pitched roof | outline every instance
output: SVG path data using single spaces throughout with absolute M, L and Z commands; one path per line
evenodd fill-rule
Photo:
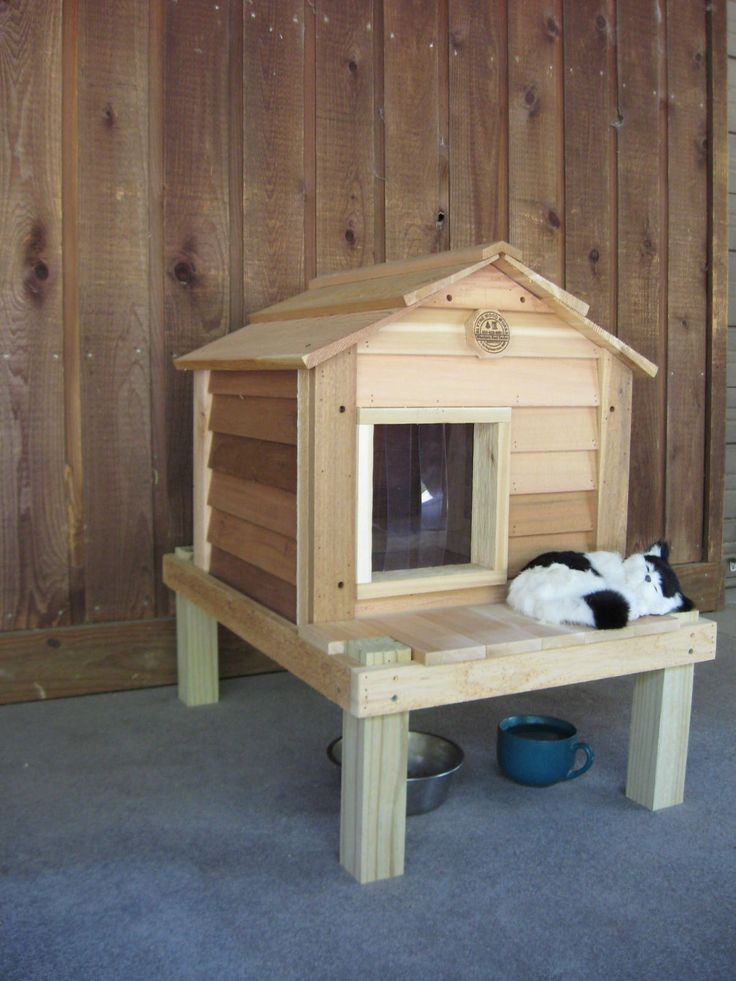
M 178 359 L 176 368 L 228 370 L 311 368 L 370 336 L 411 309 L 481 269 L 493 265 L 516 283 L 545 302 L 566 322 L 595 344 L 610 351 L 639 373 L 653 377 L 658 369 L 649 360 L 586 317 L 588 305 L 520 262 L 518 250 L 506 243 L 500 242 L 482 246 L 339 272 L 312 280 L 305 292 L 253 314 L 251 324 Z

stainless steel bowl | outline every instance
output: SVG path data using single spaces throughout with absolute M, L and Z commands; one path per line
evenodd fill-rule
M 426 813 L 439 807 L 446 800 L 454 774 L 463 766 L 464 756 L 463 750 L 451 740 L 430 733 L 410 731 L 408 742 L 407 815 Z M 337 737 L 327 748 L 327 754 L 330 760 L 337 765 L 341 765 L 341 755 L 342 739 Z

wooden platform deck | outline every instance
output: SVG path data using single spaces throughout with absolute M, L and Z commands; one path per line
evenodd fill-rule
M 715 657 L 716 624 L 693 613 L 642 619 L 621 630 L 607 631 L 541 624 L 515 614 L 503 604 L 463 607 L 298 627 L 196 567 L 188 554 L 164 557 L 164 581 L 176 591 L 180 698 L 189 706 L 218 701 L 217 622 L 223 624 L 343 709 L 343 751 L 340 847 L 340 862 L 360 883 L 402 874 L 404 865 L 406 778 L 409 714 L 411 710 L 634 674 L 626 795 L 654 811 L 683 800 L 694 664 Z
M 524 617 L 503 604 L 487 604 L 433 609 L 427 611 L 303 626 L 297 629 L 301 638 L 328 654 L 343 654 L 349 641 L 388 636 L 412 649 L 412 660 L 428 665 L 474 660 L 596 643 L 607 640 L 623 640 L 676 631 L 686 622 L 697 620 L 697 615 L 651 616 L 642 618 L 620 630 L 603 632 L 590 627 L 546 624 Z

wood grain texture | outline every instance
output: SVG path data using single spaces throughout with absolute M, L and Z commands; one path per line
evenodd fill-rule
M 297 427 L 297 408 L 295 399 L 265 398 L 237 395 L 214 395 L 209 426 L 213 432 L 242 436 L 273 442 L 296 445 Z
M 86 694 L 139 689 L 154 686 L 176 684 L 176 623 L 173 617 L 136 621 L 69 626 L 26 631 L 0 633 L 0 666 L 3 682 L 0 692 L 0 704 L 68 697 Z M 222 627 L 219 632 L 220 675 L 224 678 L 277 670 L 274 663 Z
M 316 6 L 316 143 L 317 148 L 316 225 L 316 269 L 319 274 L 372 263 L 376 257 L 374 216 L 376 173 L 374 125 L 376 117 L 374 73 L 374 0 L 360 0 L 347 4 L 339 0 L 319 0 Z
M 601 397 L 599 414 L 600 449 L 598 455 L 596 549 L 626 552 L 631 428 L 632 378 L 630 370 L 607 353 L 599 362 Z
M 296 619 L 296 586 L 277 577 L 223 549 L 213 547 L 210 570 L 212 575 L 294 623 Z
M 616 209 L 616 130 L 617 116 L 616 89 L 615 0 L 563 0 L 565 73 L 564 86 L 565 152 L 565 271 L 567 288 L 590 302 L 590 318 L 616 334 L 616 268 L 617 264 Z
M 656 364 L 666 364 L 665 285 L 667 255 L 665 195 L 666 132 L 664 122 L 666 103 L 663 54 L 666 50 L 664 27 L 658 5 L 622 0 L 618 5 L 618 101 L 620 117 L 618 132 L 618 336 Z M 630 552 L 662 537 L 665 529 L 665 434 L 666 374 L 662 371 L 656 380 L 635 381 L 632 413 L 636 421 L 631 448 L 629 547 Z
M 486 3 L 472 3 L 465 0 L 449 0 L 449 148 L 451 238 L 452 248 L 508 237 L 508 112 L 506 3 L 502 0 L 492 0 Z
M 230 66 L 227 54 L 230 42 L 228 4 L 166 3 L 161 55 L 163 62 L 162 120 L 155 134 L 162 140 L 163 176 L 161 268 L 157 270 L 162 297 L 162 324 L 159 330 L 160 356 L 152 366 L 156 391 L 153 435 L 157 479 L 154 490 L 156 509 L 155 546 L 157 568 L 163 554 L 174 546 L 191 540 L 192 512 L 192 454 L 191 377 L 174 370 L 172 360 L 227 332 L 230 324 L 230 239 L 229 186 Z
M 62 306 L 62 234 L 61 221 L 62 149 L 61 138 L 62 26 L 60 5 L 46 1 L 35 5 L 7 3 L 0 12 L 0 106 L 4 135 L 0 151 L 0 330 L 0 589 L 0 629 L 9 630 L 63 623 L 69 620 L 70 588 L 69 584 L 65 472 Z
M 285 371 L 270 371 L 264 372 L 255 370 L 253 371 L 232 371 L 212 372 L 210 377 L 209 390 L 212 394 L 237 395 L 280 398 L 297 398 L 297 373 Z
M 404 356 L 359 356 L 358 361 L 357 397 L 359 406 L 377 406 L 488 405 L 515 406 L 546 405 L 589 406 L 598 404 L 596 360 L 556 360 L 554 374 L 549 371 L 549 361 L 542 359 L 511 359 L 489 360 L 430 357 L 422 358 L 421 371 L 417 371 L 416 359 Z
M 208 500 L 211 507 L 263 526 L 291 538 L 296 538 L 296 497 L 294 493 L 251 481 L 245 480 L 218 472 L 213 472 Z
M 513 495 L 510 500 L 509 537 L 527 537 L 548 533 L 551 528 L 560 533 L 591 531 L 595 528 L 596 514 L 596 497 L 593 491 L 572 491 L 568 492 Z
M 294 448 L 286 444 L 272 443 L 261 440 L 214 434 L 210 456 L 210 467 L 214 470 L 247 480 L 251 480 L 288 491 L 295 492 L 297 484 L 297 455 Z
M 188 706 L 217 703 L 219 697 L 218 628 L 217 621 L 203 612 L 199 607 L 184 596 L 177 594 L 175 598 L 177 646 L 177 678 L 179 699 Z M 192 560 L 192 552 L 187 548 L 177 548 L 176 555 L 181 558 Z
M 296 584 L 296 541 L 291 538 L 213 508 L 211 514 L 208 537 L 211 543 L 222 551 L 226 551 L 264 571 L 291 584 Z
M 707 365 L 705 504 L 704 521 L 708 564 L 718 570 L 716 587 L 710 593 L 717 596 L 716 605 L 722 601 L 723 583 L 722 552 L 724 497 L 725 418 L 728 305 L 729 290 L 736 292 L 728 283 L 726 244 L 728 237 L 727 217 L 728 209 L 728 155 L 726 79 L 728 58 L 724 38 L 727 32 L 725 5 L 720 3 L 710 7 L 706 14 L 708 54 L 708 106 L 709 186 L 708 190 L 709 238 L 707 289 L 707 332 L 708 336 Z
M 707 62 L 705 13 L 701 7 L 669 3 L 667 8 L 668 138 L 668 205 L 667 362 L 669 390 L 677 397 L 668 397 L 666 412 L 666 466 L 665 535 L 672 544 L 673 563 L 696 562 L 704 558 L 704 494 L 692 492 L 693 486 L 704 486 L 707 339 L 706 324 L 707 308 L 705 282 L 708 263 L 708 215 L 702 204 L 707 198 L 708 174 Z
M 211 514 L 209 494 L 213 472 L 209 464 L 212 452 L 213 436 L 210 425 L 213 398 L 209 391 L 209 372 L 197 372 L 194 379 L 193 390 L 193 444 L 192 449 L 193 471 L 193 522 L 192 535 L 194 563 L 200 568 L 209 570 L 211 548 L 207 536 Z
M 309 546 L 311 558 L 309 620 L 313 622 L 353 618 L 355 601 L 356 412 L 355 407 L 356 357 L 354 348 L 315 368 L 310 394 L 309 417 L 312 425 L 309 450 L 308 473 L 299 475 L 309 499 Z M 335 467 L 335 460 L 341 460 L 341 466 Z
M 386 256 L 389 260 L 447 249 L 449 220 L 441 206 L 444 156 L 440 147 L 440 136 L 444 124 L 440 114 L 440 0 L 384 0 L 385 196 Z M 408 85 L 407 65 L 411 65 L 411 81 Z
M 530 0 L 530 2 L 509 4 L 508 44 L 509 88 L 509 238 L 522 249 L 526 262 L 536 270 L 564 286 L 564 225 L 565 211 L 564 188 L 562 5 L 561 0 Z
M 251 4 L 243 3 L 243 130 L 245 135 L 243 152 L 244 292 L 246 314 L 298 292 L 305 282 L 304 87 L 304 18 L 314 14 L 301 0 L 258 0 Z
M 149 326 L 148 11 L 143 5 L 127 0 L 111 7 L 84 0 L 79 5 L 79 183 L 84 196 L 79 226 L 80 310 L 82 365 L 82 422 L 84 438 L 84 506 L 86 529 L 86 617 L 95 621 L 153 616 L 156 587 L 153 550 L 150 333 Z
M 692 664 L 639 674 L 635 681 L 632 710 L 626 788 L 626 796 L 651 810 L 659 810 L 683 802 L 688 749 L 694 670 Z

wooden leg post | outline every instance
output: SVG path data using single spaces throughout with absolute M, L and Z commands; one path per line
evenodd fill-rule
M 683 802 L 693 684 L 694 665 L 686 665 L 636 675 L 632 710 L 626 794 L 631 799 L 652 810 L 658 810 Z
M 216 703 L 219 697 L 217 620 L 204 613 L 198 606 L 177 592 L 176 598 L 178 693 L 180 700 L 188 707 Z M 192 549 L 176 548 L 177 557 L 191 559 Z
M 361 884 L 403 874 L 404 864 L 408 730 L 409 721 L 408 712 L 372 718 L 358 718 L 344 711 L 343 722 L 340 844 L 340 862 Z M 411 650 L 386 638 L 372 638 L 348 643 L 346 652 L 363 665 L 403 663 L 411 659 Z

